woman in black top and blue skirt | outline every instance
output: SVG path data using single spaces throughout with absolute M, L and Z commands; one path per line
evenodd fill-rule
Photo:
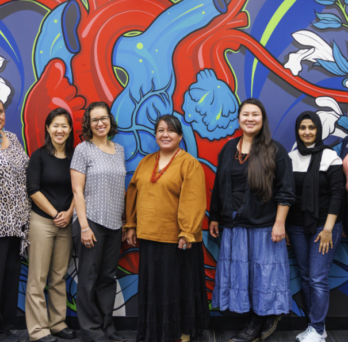
M 286 229 L 297 260 L 302 282 L 302 288 L 307 315 L 310 321 L 307 329 L 296 337 L 296 341 L 309 342 L 324 342 L 326 337 L 325 326 L 325 319 L 329 305 L 329 297 L 330 291 L 328 278 L 334 255 L 342 235 L 341 208 L 344 190 L 344 177 L 341 159 L 334 150 L 324 144 L 322 140 L 322 125 L 319 117 L 316 113 L 308 111 L 303 113 L 296 119 L 296 132 L 297 149 L 288 154 L 292 160 L 294 177 L 296 189 L 296 203 L 291 208 L 287 220 Z
M 267 338 L 275 329 L 281 314 L 288 313 L 291 307 L 292 299 L 289 287 L 290 281 L 290 273 L 285 236 L 285 221 L 290 205 L 295 202 L 294 184 L 290 158 L 282 145 L 272 140 L 265 108 L 258 99 L 248 99 L 241 104 L 238 113 L 238 121 L 243 133 L 242 137 L 231 140 L 224 146 L 219 155 L 217 170 L 210 207 L 210 232 L 213 237 L 219 236 L 218 223 L 224 226 L 211 306 L 239 313 L 249 313 L 248 322 L 245 327 L 237 336 L 229 340 L 233 342 L 249 342 Z
M 67 327 L 65 322 L 66 314 L 66 274 L 71 254 L 72 243 L 71 222 L 74 205 L 70 174 L 70 164 L 73 153 L 73 147 L 74 141 L 72 120 L 70 115 L 64 108 L 57 108 L 49 113 L 45 122 L 45 144 L 33 153 L 30 160 L 27 175 L 27 191 L 33 201 L 30 222 L 29 237 L 30 241 L 29 254 L 29 266 L 26 296 L 26 321 L 30 341 L 53 342 L 57 340 L 51 333 L 61 338 L 70 339 L 75 337 L 75 332 Z M 47 282 L 48 303 L 46 304 L 44 290 Z

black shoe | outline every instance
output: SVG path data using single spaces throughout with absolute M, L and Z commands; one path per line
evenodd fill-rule
M 57 333 L 56 333 L 53 335 L 63 339 L 72 339 L 76 337 L 76 335 L 75 331 L 67 327 Z
M 281 320 L 282 316 L 283 315 L 268 315 L 270 316 L 266 316 L 263 323 L 261 331 L 261 339 L 264 340 L 267 338 L 276 330 L 278 322 Z
M 48 336 L 45 336 L 37 340 L 37 342 L 57 342 L 57 338 L 55 338 L 55 337 L 51 335 L 46 335 Z
M 260 334 L 264 317 L 262 316 L 258 316 L 256 313 L 252 312 L 249 314 L 249 318 L 247 323 L 243 330 L 235 337 L 230 338 L 230 342 L 256 342 L 261 340 L 261 336 Z
M 115 330 L 115 332 L 111 334 L 108 338 L 109 338 L 109 340 L 116 342 L 123 342 L 127 340 L 121 335 L 117 332 Z

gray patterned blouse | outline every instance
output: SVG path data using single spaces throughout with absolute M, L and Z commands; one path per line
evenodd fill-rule
M 70 167 L 71 168 L 86 175 L 84 194 L 86 205 L 86 213 L 88 219 L 107 228 L 115 230 L 122 227 L 122 216 L 124 209 L 124 198 L 126 170 L 125 165 L 124 148 L 120 145 L 115 143 L 116 154 L 109 154 L 102 151 L 91 142 L 84 141 L 77 146 L 74 153 Z M 78 218 L 74 209 L 73 222 Z
M 21 254 L 23 254 L 25 249 L 29 244 L 28 235 L 31 206 L 31 202 L 28 196 L 26 188 L 26 175 L 29 159 L 25 153 L 15 134 L 7 131 L 5 133 L 10 143 L 8 148 L 4 149 L 0 149 L 0 237 L 10 237 L 15 236 L 21 238 Z

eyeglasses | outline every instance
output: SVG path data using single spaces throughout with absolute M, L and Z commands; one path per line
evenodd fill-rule
M 98 119 L 96 117 L 95 119 L 91 119 L 91 124 L 94 126 L 96 126 L 100 120 L 103 124 L 107 124 L 110 120 L 110 117 L 108 116 L 104 116 Z

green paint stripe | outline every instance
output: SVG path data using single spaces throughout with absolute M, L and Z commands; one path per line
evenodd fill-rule
M 284 0 L 272 17 L 265 30 L 261 38 L 260 43 L 261 45 L 265 46 L 270 38 L 275 29 L 281 20 L 287 12 L 294 4 L 297 0 Z M 252 68 L 251 89 L 251 97 L 253 97 L 253 90 L 254 78 L 256 69 L 258 62 L 257 58 L 254 58 L 253 66 Z
M 129 275 L 133 274 L 122 267 L 120 266 L 119 266 L 117 267 L 125 273 Z
M 51 58 L 52 49 L 58 38 L 59 38 L 61 34 L 59 32 L 58 35 L 57 35 L 52 43 L 50 50 L 50 56 Z
M 32 0 L 20 0 L 18 1 L 25 2 L 30 2 L 34 3 L 39 6 L 48 11 L 50 11 L 50 9 L 44 5 L 36 1 Z
M 220 119 L 222 111 L 222 108 L 221 108 L 217 116 L 216 117 L 217 122 L 219 119 Z
M 204 6 L 204 4 L 200 4 L 202 5 L 199 5 L 183 13 L 179 16 L 173 20 L 171 21 L 173 22 L 183 16 L 190 12 L 203 6 Z
M 0 29 L 0 34 L 4 39 L 7 43 L 15 55 L 18 61 L 19 61 L 18 57 L 15 52 L 13 48 L 9 42 L 6 37 Z
M 81 1 L 83 5 L 87 11 L 88 13 L 89 11 L 89 4 L 88 0 L 81 0 Z
M 207 93 L 202 97 L 198 103 L 199 104 L 201 104 L 204 100 L 206 97 L 210 92 Z

